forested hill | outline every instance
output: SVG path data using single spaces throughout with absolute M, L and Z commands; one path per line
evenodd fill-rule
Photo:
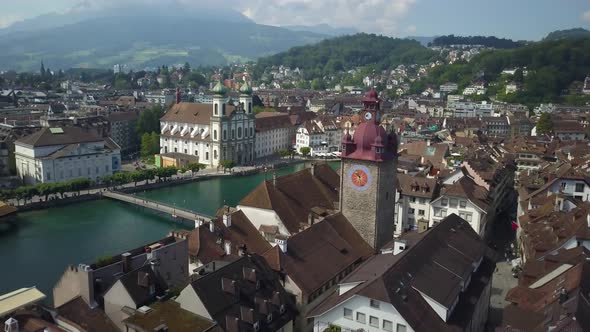
M 317 44 L 292 48 L 287 51 L 271 56 L 258 59 L 257 72 L 260 73 L 272 66 L 277 66 L 281 65 L 293 68 L 297 67 L 303 70 L 306 79 L 311 79 L 329 75 L 345 70 L 371 65 L 377 70 L 394 68 L 400 64 L 421 64 L 426 63 L 436 58 L 438 54 L 423 46 L 415 40 L 399 39 L 371 34 L 360 33 L 355 35 L 339 37 L 322 41 Z
M 446 36 L 440 36 L 435 38 L 430 44 L 432 46 L 439 46 L 441 47 L 453 45 L 480 45 L 492 48 L 503 49 L 507 49 L 519 47 L 523 45 L 523 42 L 518 42 L 508 39 L 503 38 L 499 38 L 492 36 L 462 36 L 448 35 Z
M 575 29 L 562 30 L 558 30 L 550 33 L 546 36 L 544 40 L 546 41 L 564 39 L 588 38 L 590 38 L 590 31 L 582 28 L 573 28 Z
M 461 88 L 466 87 L 471 81 L 483 79 L 488 85 L 487 97 L 494 98 L 510 102 L 517 102 L 532 105 L 543 102 L 564 102 L 572 104 L 583 104 L 590 101 L 590 97 L 580 95 L 581 87 L 585 78 L 590 72 L 590 38 L 584 39 L 566 39 L 533 43 L 519 48 L 507 50 L 497 50 L 485 52 L 475 57 L 468 63 L 462 63 L 437 67 L 430 72 L 427 78 L 416 82 L 412 88 L 413 92 L 420 92 L 429 85 L 436 85 L 450 81 L 457 82 Z M 523 89 L 516 93 L 506 94 L 504 89 L 507 83 L 514 81 L 521 85 Z M 526 73 L 521 69 L 514 75 L 502 74 L 503 69 L 526 68 Z

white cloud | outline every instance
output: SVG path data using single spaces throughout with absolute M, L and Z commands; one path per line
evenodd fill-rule
M 191 6 L 234 9 L 258 23 L 278 26 L 289 25 L 308 25 L 327 24 L 337 27 L 355 27 L 362 31 L 393 35 L 403 32 L 404 28 L 398 23 L 413 6 L 417 0 L 225 0 L 221 1 L 215 0 L 80 0 L 79 4 L 71 10 L 81 10 L 94 9 L 117 6 L 126 3 L 135 3 L 143 5 L 156 4 L 169 4 L 171 9 L 176 4 Z
M 409 33 L 411 34 L 416 32 L 417 31 L 417 27 L 415 25 L 411 25 L 407 27 L 406 26 L 405 32 Z
M 582 14 L 582 19 L 587 22 L 590 22 L 590 11 L 587 11 Z
M 416 0 L 236 0 L 243 14 L 260 23 L 274 25 L 313 25 L 325 23 L 338 27 L 346 27 L 353 26 L 363 31 L 394 35 L 399 34 L 403 28 L 396 23 L 411 9 Z
M 4 28 L 7 27 L 13 23 L 19 21 L 23 18 L 16 15 L 0 15 L 0 28 Z

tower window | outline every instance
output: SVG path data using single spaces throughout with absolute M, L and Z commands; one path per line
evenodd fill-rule
M 217 115 L 218 115 L 218 104 L 215 104 L 214 107 L 214 114 Z
M 217 140 L 217 130 L 214 130 L 213 132 L 214 136 L 213 134 L 214 138 L 213 136 L 214 140 Z

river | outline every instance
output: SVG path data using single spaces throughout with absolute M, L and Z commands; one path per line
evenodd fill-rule
M 178 226 L 174 224 L 169 216 L 165 216 L 120 202 L 103 199 L 48 209 L 21 213 L 17 217 L 17 226 L 10 228 L 3 227 L 0 231 L 0 294 L 24 287 L 36 286 L 51 299 L 52 289 L 64 270 L 69 264 L 90 263 L 100 256 L 116 254 L 166 236 L 169 230 Z M 215 211 L 224 204 L 234 206 L 248 193 L 265 179 L 265 173 L 241 177 L 223 177 L 139 193 L 138 195 L 210 215 L 214 215 Z M 277 176 L 291 173 L 303 169 L 303 163 L 277 170 Z M 331 163 L 335 169 L 340 163 Z M 270 180 L 271 174 L 267 173 L 266 177 Z

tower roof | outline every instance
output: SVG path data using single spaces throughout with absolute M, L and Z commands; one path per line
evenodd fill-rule
M 216 95 L 224 95 L 226 91 L 226 89 L 221 82 L 222 81 L 218 81 L 217 83 L 212 90 Z
M 252 89 L 248 82 L 244 82 L 240 88 L 240 93 L 246 95 L 250 95 L 252 93 Z

